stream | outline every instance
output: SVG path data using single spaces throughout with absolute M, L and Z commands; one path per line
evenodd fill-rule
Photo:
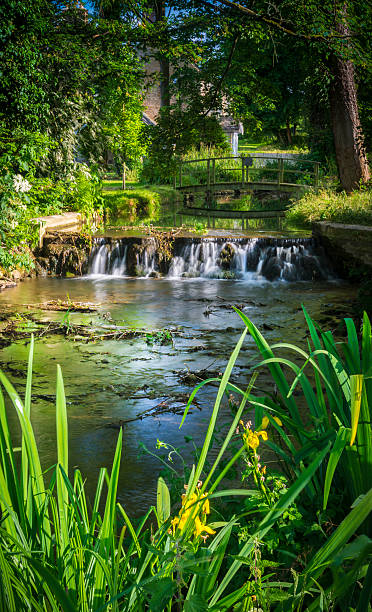
M 148 331 L 148 336 L 90 341 L 83 338 L 45 334 L 35 342 L 32 419 L 44 467 L 56 462 L 55 413 L 54 403 L 57 362 L 61 365 L 65 384 L 69 425 L 70 467 L 78 466 L 87 478 L 88 493 L 94 493 L 99 467 L 111 467 L 120 422 L 123 422 L 123 451 L 118 498 L 131 516 L 139 515 L 156 501 L 156 481 L 162 465 L 155 456 L 142 452 L 138 444 L 143 443 L 153 454 L 164 455 L 164 449 L 156 450 L 157 439 L 181 448 L 186 460 L 191 461 L 194 445 L 201 446 L 216 392 L 216 387 L 206 386 L 201 389 L 183 427 L 179 429 L 182 411 L 193 388 L 199 380 L 198 371 L 206 369 L 212 376 L 222 372 L 244 326 L 231 306 L 236 305 L 257 325 L 269 342 L 283 341 L 304 344 L 306 330 L 301 303 L 317 321 L 341 309 L 353 296 L 354 288 L 336 279 L 322 251 L 309 239 L 249 237 L 243 239 L 227 238 L 184 241 L 161 276 L 155 252 L 150 246 L 128 261 L 128 249 L 125 240 L 98 238 L 92 248 L 88 275 L 77 278 L 32 278 L 0 294 L 1 310 L 12 309 L 20 314 L 32 311 L 40 321 L 59 321 L 62 325 L 89 324 L 99 328 L 114 324 L 120 328 Z M 20 394 L 24 395 L 28 345 L 24 338 L 7 345 L 1 352 L 1 364 Z M 247 336 L 234 371 L 233 381 L 245 387 L 249 384 L 251 363 L 258 362 L 252 339 Z M 96 312 L 83 313 L 47 312 L 32 305 L 60 299 L 97 304 Z M 256 382 L 260 389 L 272 389 L 271 377 L 263 370 Z M 223 405 L 219 419 L 220 429 L 230 420 L 229 409 Z M 15 415 L 10 413 L 11 427 L 19 437 Z M 162 345 L 164 329 L 173 335 Z M 146 411 L 155 411 L 153 416 L 136 417 Z M 137 276 L 130 276 L 130 266 L 135 267 Z

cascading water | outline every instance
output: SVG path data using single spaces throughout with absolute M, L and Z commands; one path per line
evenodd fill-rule
M 176 239 L 173 248 L 173 256 L 169 262 L 162 261 L 157 251 L 155 241 L 151 239 L 144 241 L 124 238 L 117 240 L 103 238 L 94 245 L 90 258 L 90 275 L 97 275 L 156 277 L 162 275 L 172 278 L 214 278 L 258 280 L 277 280 L 294 281 L 332 278 L 331 272 L 323 251 L 313 239 L 289 239 L 257 238 L 224 240 L 218 239 Z
M 104 239 L 97 244 L 95 244 L 90 255 L 90 275 L 101 275 L 124 276 L 126 273 L 126 262 L 128 246 L 124 241 L 117 240 L 112 243 L 107 243 Z

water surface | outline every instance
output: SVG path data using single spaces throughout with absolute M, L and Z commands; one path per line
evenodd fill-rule
M 111 466 L 118 430 L 112 427 L 124 419 L 123 453 L 118 497 L 132 516 L 140 514 L 156 499 L 156 481 L 161 465 L 154 456 L 139 453 L 139 442 L 143 443 L 157 455 L 156 439 L 167 441 L 178 447 L 184 447 L 185 458 L 190 459 L 193 446 L 185 441 L 185 436 L 192 436 L 196 445 L 201 444 L 215 396 L 215 389 L 204 387 L 198 398 L 199 405 L 190 412 L 183 427 L 179 429 L 181 416 L 171 412 L 135 421 L 137 415 L 164 402 L 171 408 L 182 408 L 193 387 L 183 381 L 184 372 L 202 369 L 222 372 L 244 325 L 230 306 L 237 303 L 271 342 L 283 340 L 300 344 L 304 343 L 305 327 L 301 304 L 317 319 L 327 310 L 331 311 L 352 297 L 350 286 L 336 281 L 296 282 L 271 282 L 261 279 L 228 280 L 211 278 L 133 278 L 100 275 L 81 278 L 39 278 L 26 281 L 0 294 L 0 306 L 11 305 L 16 311 L 29 310 L 24 306 L 68 297 L 73 301 L 91 302 L 98 305 L 98 313 L 70 314 L 70 322 L 85 322 L 100 325 L 116 324 L 135 329 L 160 330 L 166 328 L 173 331 L 173 345 L 148 344 L 145 338 L 89 342 L 69 340 L 60 336 L 47 336 L 36 341 L 32 417 L 44 467 L 56 462 L 54 398 L 57 362 L 61 365 L 66 389 L 70 439 L 70 466 L 78 466 L 88 479 L 89 491 L 93 491 L 100 466 Z M 21 340 L 3 349 L 0 360 L 20 393 L 24 395 L 27 342 Z M 247 336 L 234 373 L 235 381 L 246 387 L 249 381 L 251 365 L 256 355 L 252 340 Z M 41 312 L 37 315 L 44 319 L 61 320 L 66 317 L 64 312 Z M 257 385 L 265 389 L 272 388 L 270 377 L 264 372 L 258 378 Z M 227 407 L 223 407 L 219 421 L 221 428 L 230 418 Z M 11 419 L 15 430 L 15 415 Z

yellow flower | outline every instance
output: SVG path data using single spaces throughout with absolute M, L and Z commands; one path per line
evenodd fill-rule
M 257 431 L 247 430 L 245 434 L 243 434 L 243 439 L 247 446 L 251 448 L 255 451 L 258 447 L 260 443 L 259 436 L 261 436 L 264 441 L 268 441 L 268 435 L 266 431 L 265 430 L 259 431 Z
M 194 533 L 195 537 L 198 537 L 204 532 L 208 534 L 213 535 L 217 532 L 211 528 L 207 525 L 202 523 L 198 515 L 195 519 L 195 524 L 194 522 L 195 528 Z
M 268 417 L 266 416 L 264 416 L 261 424 L 260 429 L 266 429 L 268 426 L 270 422 Z M 279 417 L 275 416 L 273 416 L 273 418 L 278 425 L 282 427 L 282 423 Z
M 201 514 L 205 521 L 207 515 L 210 514 L 210 506 L 209 501 L 205 493 L 202 494 L 192 493 L 186 502 L 186 494 L 182 495 L 182 506 L 179 515 L 172 519 L 171 523 L 173 536 L 175 535 L 176 531 L 182 532 L 191 514 L 191 521 L 193 524 L 194 528 L 193 532 L 195 537 L 201 536 L 204 532 L 211 535 L 217 533 L 202 521 L 199 515 Z

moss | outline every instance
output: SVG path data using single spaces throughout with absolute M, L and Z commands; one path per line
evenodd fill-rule
M 316 193 L 310 192 L 306 194 L 287 212 L 286 217 L 288 220 L 297 224 L 308 226 L 314 222 L 325 221 L 347 224 L 356 224 L 370 226 L 372 225 L 372 190 L 365 189 L 363 190 L 355 191 L 349 195 L 344 192 L 338 193 L 331 190 L 322 190 Z

